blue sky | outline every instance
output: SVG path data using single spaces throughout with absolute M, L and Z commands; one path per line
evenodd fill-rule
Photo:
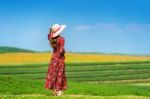
M 62 34 L 65 38 L 65 47 L 67 51 L 80 52 L 97 52 L 114 53 L 137 54 L 150 54 L 150 48 L 149 44 L 150 40 L 150 1 L 148 0 L 0 0 L 0 46 L 8 46 L 24 48 L 34 50 L 43 51 L 48 50 L 52 50 L 48 43 L 47 36 L 49 29 L 49 27 L 56 23 L 62 24 L 66 24 L 68 26 Z

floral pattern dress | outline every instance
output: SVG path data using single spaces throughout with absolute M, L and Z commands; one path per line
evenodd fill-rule
M 49 64 L 48 71 L 45 78 L 45 89 L 50 89 L 55 90 L 53 89 L 60 90 L 66 90 L 67 88 L 67 82 L 65 72 L 65 58 L 64 53 L 65 55 L 64 45 L 65 41 L 63 37 L 61 37 L 61 36 L 57 38 L 57 45 L 55 49 L 53 49 L 52 57 L 51 58 L 51 62 Z M 49 38 L 49 35 L 48 36 Z

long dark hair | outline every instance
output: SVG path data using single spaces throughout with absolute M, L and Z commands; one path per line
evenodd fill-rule
M 57 39 L 59 36 L 53 38 L 49 38 L 49 42 L 52 48 L 55 49 L 57 46 Z M 50 28 L 50 30 L 49 34 L 52 33 L 52 28 Z

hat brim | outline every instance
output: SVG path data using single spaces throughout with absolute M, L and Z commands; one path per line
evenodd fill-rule
M 63 31 L 66 27 L 66 25 L 61 25 L 59 30 L 55 33 L 54 33 L 52 37 L 54 38 L 55 37 L 62 33 Z

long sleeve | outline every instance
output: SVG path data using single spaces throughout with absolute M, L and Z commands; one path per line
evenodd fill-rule
M 50 40 L 50 32 L 48 35 L 48 40 Z
M 65 41 L 63 37 L 62 36 L 59 40 L 59 45 L 60 43 L 59 47 L 60 45 L 59 50 L 59 54 L 61 54 L 61 55 L 65 53 L 64 46 Z

